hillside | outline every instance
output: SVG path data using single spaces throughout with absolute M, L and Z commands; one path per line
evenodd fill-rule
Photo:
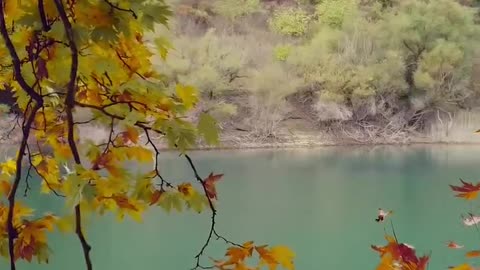
M 196 86 L 201 92 L 201 100 L 193 119 L 202 111 L 208 111 L 217 119 L 222 132 L 223 145 L 232 147 L 356 143 L 461 142 L 480 142 L 472 133 L 480 126 L 479 93 L 480 55 L 475 51 L 479 44 L 478 8 L 475 1 L 377 0 L 168 0 L 174 15 L 169 29 L 158 26 L 150 39 L 161 49 L 155 60 L 158 71 L 164 75 L 165 84 L 173 90 L 177 82 Z M 1 101 L 8 103 L 13 99 L 1 91 Z M 161 48 L 172 49 L 163 55 Z

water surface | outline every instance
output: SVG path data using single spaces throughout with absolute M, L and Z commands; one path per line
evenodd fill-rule
M 479 234 L 473 229 L 464 227 L 460 221 L 460 214 L 477 209 L 477 204 L 471 205 L 453 197 L 448 184 L 457 183 L 458 178 L 477 180 L 480 173 L 479 161 L 480 146 L 433 146 L 383 147 L 333 147 L 313 149 L 244 151 L 217 151 L 192 153 L 201 174 L 205 175 L 212 171 L 225 174 L 224 181 L 218 184 L 219 200 L 218 231 L 234 241 L 254 240 L 259 243 L 282 244 L 290 246 L 297 254 L 296 265 L 298 270 L 337 269 L 374 269 L 379 257 L 370 248 L 370 244 L 383 244 L 384 225 L 377 224 L 374 220 L 377 208 L 393 209 L 395 230 L 400 241 L 411 244 L 421 253 L 431 252 L 432 256 L 429 269 L 445 269 L 462 261 L 464 252 L 446 249 L 445 244 L 448 240 L 454 240 L 473 249 L 479 249 Z M 189 213 L 168 215 L 157 208 L 146 213 L 143 224 L 139 225 L 129 219 L 118 225 L 111 216 L 95 219 L 88 229 L 88 237 L 93 247 L 92 254 L 95 270 L 135 270 L 139 269 L 188 270 L 194 265 L 194 256 L 205 241 L 209 227 L 209 215 Z M 85 270 L 79 243 L 75 237 L 52 234 L 51 245 L 54 252 L 49 265 L 19 264 L 19 270 Z M 166 153 L 161 165 L 164 176 L 177 183 L 192 179 L 192 174 L 184 158 Z M 61 209 L 61 200 L 31 193 L 30 203 L 39 210 Z M 214 257 L 222 256 L 226 246 L 220 241 L 212 243 L 207 254 Z M 6 269 L 7 263 L 2 259 L 0 269 Z M 207 256 L 203 264 L 209 264 Z

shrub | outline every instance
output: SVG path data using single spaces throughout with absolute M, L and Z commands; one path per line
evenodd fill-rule
M 287 60 L 287 59 L 290 54 L 292 47 L 289 45 L 279 45 L 274 48 L 274 57 L 276 60 L 283 61 Z
M 242 16 L 261 11 L 261 5 L 259 0 L 215 0 L 213 4 L 213 11 L 219 15 L 232 20 Z
M 290 7 L 288 8 L 282 8 L 275 11 L 272 18 L 269 21 L 270 28 L 275 32 L 284 35 L 296 36 L 300 36 L 304 34 L 307 30 L 310 21 L 310 17 L 307 12 L 299 8 L 294 8 Z
M 356 14 L 357 8 L 357 4 L 356 0 L 322 0 L 316 7 L 316 14 L 318 17 L 320 23 L 333 27 L 341 27 L 347 18 L 352 17 Z

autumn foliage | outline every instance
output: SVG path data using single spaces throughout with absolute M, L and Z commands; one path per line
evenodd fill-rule
M 379 246 L 371 245 L 372 249 L 376 251 L 380 254 L 381 258 L 380 262 L 376 269 L 379 270 L 397 269 L 412 270 L 423 270 L 427 269 L 428 262 L 430 257 L 428 256 L 417 257 L 416 253 L 413 247 L 407 244 L 403 243 L 398 243 L 397 239 L 391 236 L 386 236 L 387 244 L 386 246 Z
M 76 234 L 82 248 L 87 270 L 93 269 L 90 252 L 94 252 L 83 232 L 87 216 L 112 212 L 122 221 L 126 216 L 141 222 L 144 211 L 153 206 L 168 212 L 190 210 L 200 213 L 207 210 L 211 215 L 211 226 L 204 244 L 196 255 L 194 268 L 201 268 L 200 259 L 211 240 L 219 239 L 233 246 L 227 250 L 227 261 L 216 261 L 212 267 L 220 269 L 251 269 L 266 266 L 272 269 L 278 266 L 293 270 L 293 253 L 286 247 L 253 246 L 250 242 L 242 246 L 228 240 L 217 232 L 215 226 L 217 195 L 216 185 L 222 178 L 223 174 L 212 173 L 206 177 L 200 176 L 192 160 L 186 152 L 200 140 L 210 144 L 218 143 L 216 121 L 204 111 L 194 120 L 187 117 L 197 104 L 198 94 L 194 87 L 180 82 L 169 85 L 153 66 L 150 58 L 158 53 L 164 59 L 170 46 L 164 38 L 146 38 L 156 24 L 166 24 L 171 12 L 163 1 L 103 0 L 78 1 L 74 0 L 0 0 L 0 87 L 13 90 L 20 114 L 14 127 L 21 130 L 23 136 L 15 157 L 0 164 L 0 255 L 9 259 L 12 270 L 16 269 L 17 260 L 49 262 L 48 232 L 58 229 L 63 232 Z M 16 198 L 20 183 L 26 183 L 25 195 L 30 192 L 28 183 L 34 175 L 42 180 L 40 192 L 45 195 L 63 197 L 67 214 L 54 213 L 40 214 Z M 179 185 L 174 185 L 158 170 L 160 142 L 176 149 L 184 156 L 192 171 L 192 178 Z M 79 138 L 79 128 L 83 125 L 94 125 L 110 130 L 108 138 L 99 143 L 87 138 Z M 244 261 L 255 250 L 260 259 L 259 265 L 248 268 Z M 153 165 L 149 171 L 140 171 L 131 163 Z M 79 119 L 79 107 L 89 118 Z

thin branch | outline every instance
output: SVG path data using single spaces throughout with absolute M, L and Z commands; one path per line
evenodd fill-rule
M 192 160 L 189 155 L 185 154 L 184 155 L 194 173 L 196 180 L 201 183 L 202 187 L 203 187 L 204 193 L 208 200 L 209 206 L 212 212 L 211 219 L 211 224 L 207 239 L 197 255 L 195 256 L 196 262 L 196 266 L 191 270 L 200 268 L 205 269 L 210 269 L 210 267 L 204 267 L 200 265 L 200 258 L 209 244 L 212 238 L 212 236 L 216 236 L 218 241 L 219 238 L 228 244 L 234 245 L 239 247 L 243 247 L 243 246 L 230 241 L 225 238 L 217 233 L 215 228 L 217 211 L 213 204 L 212 199 L 208 195 L 207 188 L 204 180 L 200 177 L 196 168 Z
M 75 104 L 76 81 L 78 69 L 78 50 L 75 42 L 74 41 L 74 36 L 73 29 L 61 0 L 54 0 L 58 13 L 59 11 L 60 18 L 64 26 L 71 53 L 71 61 L 70 78 L 67 87 L 67 94 L 65 100 L 68 129 L 68 142 L 76 164 L 81 165 L 81 160 L 75 141 L 74 134 L 74 128 L 73 109 Z M 75 230 L 81 243 L 86 265 L 88 270 L 92 270 L 93 268 L 90 256 L 91 247 L 86 240 L 82 230 L 80 203 L 75 206 Z
M 136 74 L 144 80 L 147 80 L 143 75 L 138 72 L 133 70 L 128 63 L 125 62 L 125 61 L 118 51 L 116 51 L 116 54 L 120 60 L 128 69 Z
M 33 157 L 32 153 L 30 152 L 30 148 L 27 143 L 27 151 L 29 158 L 28 157 L 29 163 L 29 171 L 32 167 L 33 168 L 38 176 L 45 182 L 47 186 L 56 196 L 61 197 L 66 197 L 66 196 L 59 193 L 52 187 L 47 179 L 41 174 L 36 166 L 34 166 L 31 158 Z M 37 140 L 37 144 L 38 146 L 38 142 Z M 38 147 L 40 148 L 39 145 Z M 42 157 L 43 159 L 43 154 Z
M 28 142 L 28 138 L 30 134 L 30 129 L 33 123 L 36 114 L 40 108 L 40 104 L 36 102 L 31 112 L 26 119 L 27 119 L 22 126 L 23 135 L 16 161 L 16 169 L 15 178 L 8 197 L 9 205 L 8 216 L 7 220 L 8 240 L 9 251 L 10 259 L 10 269 L 15 270 L 16 268 L 15 262 L 14 241 L 18 236 L 17 230 L 13 227 L 13 216 L 15 204 L 15 196 L 20 182 L 22 177 L 22 163 L 25 152 Z
M 149 143 L 153 148 L 155 152 L 155 164 L 154 168 L 156 175 L 157 176 L 161 179 L 161 183 L 160 186 L 161 190 L 164 190 L 164 185 L 166 185 L 168 187 L 173 188 L 174 186 L 169 182 L 164 179 L 161 175 L 158 168 L 158 162 L 160 153 L 158 149 L 151 139 L 148 129 L 144 129 L 147 139 L 147 143 Z
M 398 245 L 398 242 L 399 244 L 398 239 L 396 235 L 394 227 L 393 222 L 394 221 L 390 220 L 391 228 L 392 228 L 392 232 L 394 236 L 395 240 Z
M 104 2 L 110 6 L 112 10 L 114 9 L 125 12 L 130 12 L 135 20 L 136 19 L 138 18 L 138 17 L 135 12 L 131 9 L 127 9 L 119 7 L 119 4 L 115 4 L 107 0 L 104 0 Z

